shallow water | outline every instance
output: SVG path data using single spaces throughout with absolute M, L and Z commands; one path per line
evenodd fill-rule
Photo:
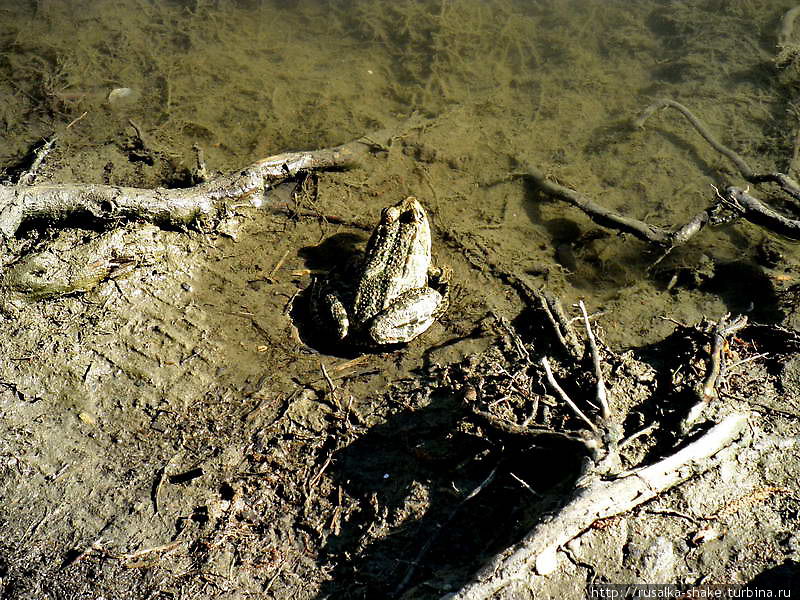
M 75 3 L 41 1 L 26 7 L 12 1 L 5 6 L 0 88 L 1 163 L 10 164 L 42 136 L 58 132 L 67 155 L 104 144 L 132 120 L 170 157 L 172 167 L 192 166 L 192 144 L 201 145 L 211 169 L 224 171 L 288 149 L 324 147 L 346 141 L 415 112 L 458 124 L 436 134 L 417 157 L 420 167 L 379 192 L 418 195 L 448 225 L 472 232 L 477 228 L 499 262 L 511 261 L 568 298 L 584 296 L 599 306 L 625 299 L 630 289 L 637 298 L 645 270 L 654 260 L 639 242 L 605 234 L 574 209 L 539 197 L 521 179 L 507 180 L 521 162 L 530 161 L 550 176 L 620 211 L 662 225 L 677 224 L 714 198 L 711 184 L 742 183 L 729 164 L 705 145 L 677 114 L 657 114 L 643 131 L 631 131 L 629 121 L 653 98 L 665 96 L 687 103 L 724 140 L 760 167 L 786 169 L 793 141 L 791 104 L 786 100 L 787 87 L 771 64 L 779 18 L 791 3 L 749 0 L 678 2 L 455 0 L 380 2 L 115 2 L 95 0 Z M 752 260 L 755 245 L 764 234 L 748 224 L 703 233 L 686 253 L 689 266 L 704 253 L 719 261 Z M 688 299 L 693 311 L 722 309 L 711 295 Z M 676 309 L 646 284 L 651 312 Z M 109 102 L 109 93 L 123 87 L 136 91 L 129 101 Z M 76 180 L 91 180 L 92 168 L 73 168 Z M 466 194 L 452 179 L 470 180 Z M 164 185 L 156 179 L 121 183 Z M 794 247 L 785 247 L 793 265 L 796 259 Z

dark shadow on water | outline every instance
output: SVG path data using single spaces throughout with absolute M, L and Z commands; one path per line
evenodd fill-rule
M 746 314 L 751 321 L 766 324 L 777 324 L 785 317 L 779 307 L 779 300 L 772 282 L 762 268 L 752 263 L 745 261 L 731 261 L 717 264 L 714 277 L 704 286 L 702 290 L 718 295 L 726 305 L 727 309 L 734 315 L 741 314 Z
M 358 499 L 360 507 L 336 536 L 330 536 L 323 551 L 323 563 L 335 565 L 330 581 L 323 585 L 317 598 L 391 598 L 423 582 L 436 582 L 414 590 L 415 598 L 436 598 L 465 582 L 482 560 L 519 539 L 546 508 L 545 503 L 511 476 L 511 472 L 541 494 L 560 484 L 572 486 L 577 471 L 579 454 L 576 447 L 564 444 L 536 445 L 530 440 L 478 436 L 474 427 L 464 427 L 465 412 L 459 400 L 449 393 L 435 393 L 426 407 L 405 409 L 337 453 L 329 472 L 348 494 Z M 495 470 L 494 478 L 474 498 L 463 500 Z

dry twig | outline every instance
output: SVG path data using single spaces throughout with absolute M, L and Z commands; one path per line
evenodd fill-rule
M 717 395 L 716 389 L 718 385 L 723 365 L 723 349 L 728 338 L 734 335 L 747 325 L 748 320 L 746 316 L 740 316 L 731 321 L 729 313 L 722 316 L 715 325 L 712 334 L 712 342 L 705 379 L 696 391 L 698 400 L 690 409 L 681 423 L 681 429 L 685 434 L 698 423 L 710 403 Z

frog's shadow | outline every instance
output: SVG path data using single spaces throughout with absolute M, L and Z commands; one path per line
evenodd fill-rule
M 322 354 L 351 359 L 363 354 L 388 352 L 406 346 L 403 343 L 383 346 L 376 348 L 340 341 L 317 322 L 312 313 L 310 303 L 313 281 L 294 300 L 289 316 L 296 328 L 301 341 L 312 349 Z M 328 237 L 316 246 L 307 246 L 300 249 L 298 253 L 304 260 L 307 268 L 322 275 L 334 269 L 361 259 L 366 237 L 352 233 L 341 233 Z
M 364 235 L 350 232 L 341 232 L 328 237 L 318 244 L 313 246 L 306 246 L 299 249 L 298 254 L 305 262 L 305 266 L 312 271 L 329 271 L 339 265 L 356 259 L 363 255 L 363 249 L 367 239 Z

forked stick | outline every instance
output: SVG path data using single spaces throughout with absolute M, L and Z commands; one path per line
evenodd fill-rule
M 784 191 L 796 199 L 800 199 L 800 185 L 787 175 L 779 172 L 767 173 L 756 173 L 739 154 L 721 143 L 711 134 L 706 125 L 685 106 L 679 102 L 669 99 L 660 99 L 648 106 L 634 122 L 635 127 L 642 128 L 646 121 L 658 110 L 664 108 L 672 108 L 680 112 L 703 138 L 718 152 L 728 158 L 736 167 L 743 178 L 748 182 L 754 184 L 769 182 L 777 183 Z
M 600 225 L 631 234 L 644 241 L 668 250 L 684 244 L 716 217 L 721 206 L 732 210 L 746 220 L 793 239 L 800 239 L 800 221 L 784 216 L 739 188 L 729 187 L 724 195 L 718 194 L 718 201 L 694 216 L 687 222 L 674 230 L 649 224 L 641 220 L 612 211 L 577 191 L 548 180 L 538 168 L 525 163 L 525 174 L 532 179 L 543 192 L 574 205 Z M 740 155 L 718 141 L 705 124 L 684 105 L 670 99 L 661 99 L 648 106 L 633 124 L 640 128 L 657 110 L 668 107 L 678 110 L 707 142 L 717 151 L 732 161 L 744 179 L 753 184 L 769 182 L 777 184 L 794 199 L 800 200 L 800 185 L 788 175 L 778 172 L 756 173 Z

